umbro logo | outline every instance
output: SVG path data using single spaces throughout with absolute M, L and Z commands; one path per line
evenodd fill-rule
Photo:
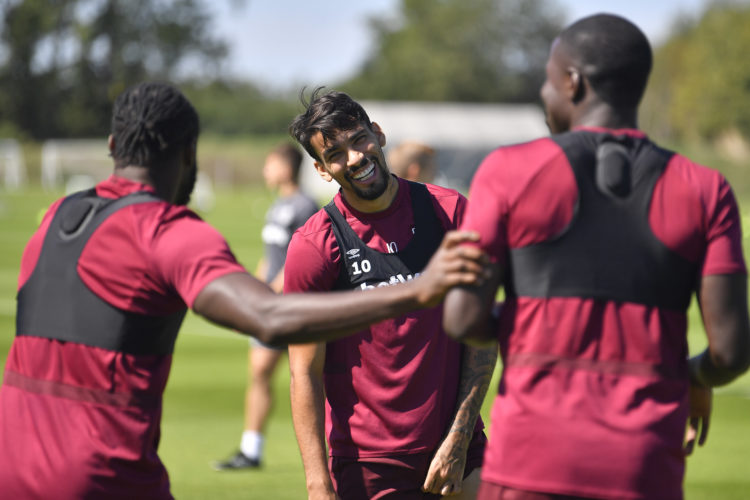
M 359 258 L 359 254 L 360 250 L 361 249 L 355 248 L 347 251 L 346 254 L 347 254 L 349 259 L 358 258 Z

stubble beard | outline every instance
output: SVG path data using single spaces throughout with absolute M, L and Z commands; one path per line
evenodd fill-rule
M 377 199 L 384 194 L 388 187 L 390 179 L 390 174 L 388 170 L 383 167 L 380 158 L 371 158 L 371 160 L 375 166 L 377 178 L 374 183 L 366 187 L 361 187 L 352 179 L 350 174 L 347 171 L 346 178 L 355 194 L 360 198 L 370 201 Z

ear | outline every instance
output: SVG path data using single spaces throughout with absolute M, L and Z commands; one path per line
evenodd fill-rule
M 567 68 L 568 80 L 568 92 L 570 100 L 574 103 L 578 103 L 583 100 L 585 93 L 585 86 L 584 77 L 578 69 L 572 66 Z
M 115 142 L 114 138 L 112 134 L 110 134 L 107 140 L 108 148 L 110 152 L 111 157 L 114 153 L 115 146 Z
M 321 178 L 327 182 L 331 182 L 333 179 L 329 172 L 326 170 L 323 164 L 315 160 L 314 165 L 317 171 Z
M 371 130 L 375 133 L 378 138 L 379 144 L 381 148 L 385 146 L 386 144 L 386 137 L 381 128 L 376 122 L 372 122 L 371 125 Z

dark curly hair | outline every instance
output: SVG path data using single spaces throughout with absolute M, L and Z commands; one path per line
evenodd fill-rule
M 175 87 L 166 83 L 146 82 L 131 87 L 118 96 L 113 105 L 111 131 L 114 141 L 113 157 L 117 166 L 134 165 L 149 167 L 156 167 L 160 161 L 173 155 L 182 148 L 196 141 L 199 133 L 199 118 L 195 109 L 183 94 Z
M 336 91 L 323 92 L 324 87 L 318 87 L 312 93 L 308 102 L 304 96 L 304 88 L 300 94 L 300 99 L 306 111 L 295 118 L 290 125 L 289 132 L 315 160 L 321 161 L 310 141 L 316 133 L 321 132 L 326 142 L 334 139 L 336 134 L 341 131 L 351 130 L 361 123 L 371 129 L 371 121 L 362 106 L 345 93 Z

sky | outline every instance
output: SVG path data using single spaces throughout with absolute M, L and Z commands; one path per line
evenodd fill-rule
M 269 89 L 291 89 L 303 82 L 310 86 L 334 84 L 355 73 L 372 47 L 372 38 L 367 21 L 373 15 L 382 16 L 394 13 L 400 0 L 226 0 L 215 4 L 215 27 L 219 36 L 228 42 L 230 53 L 224 67 L 228 74 L 257 82 Z M 580 0 L 555 0 L 567 14 L 566 23 L 581 17 L 602 11 L 622 15 L 638 25 L 655 46 L 666 38 L 674 20 L 678 15 L 698 15 L 703 9 L 707 0 L 630 0 L 626 1 Z

